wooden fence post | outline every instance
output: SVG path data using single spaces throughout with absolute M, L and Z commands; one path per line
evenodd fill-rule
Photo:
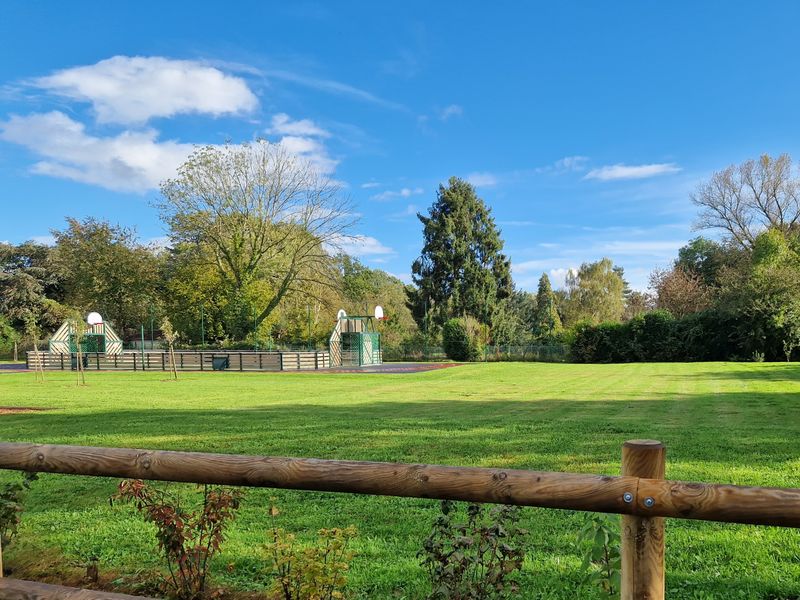
M 621 537 L 621 600 L 663 600 L 665 593 L 664 559 L 665 555 L 664 517 L 642 517 L 630 515 L 623 515 Z M 632 440 L 624 443 L 622 451 L 622 475 L 653 479 L 663 479 L 665 475 L 665 448 L 662 443 L 652 440 Z M 632 501 L 637 502 L 640 508 L 646 509 L 652 506 L 653 498 L 645 497 L 639 498 L 637 492 Z

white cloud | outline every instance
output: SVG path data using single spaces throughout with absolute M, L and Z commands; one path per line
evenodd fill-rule
M 371 181 L 373 182 L 367 182 L 360 185 L 361 189 L 369 189 L 373 188 L 380 187 L 381 184 L 378 182 Z
M 194 149 L 194 145 L 169 141 L 158 141 L 158 132 L 152 129 L 137 132 L 125 131 L 115 136 L 97 137 L 86 133 L 84 125 L 71 119 L 62 112 L 55 111 L 24 116 L 11 116 L 6 122 L 0 122 L 0 138 L 23 146 L 46 159 L 33 164 L 33 173 L 59 177 L 96 185 L 117 191 L 141 192 L 158 187 L 159 182 L 175 175 L 176 169 Z
M 292 120 L 288 114 L 284 113 L 280 113 L 273 116 L 271 120 L 271 126 L 266 132 L 274 135 L 283 135 L 327 138 L 331 136 L 330 132 L 316 125 L 312 120 L 308 119 Z
M 334 172 L 339 161 L 330 157 L 324 144 L 319 141 L 309 137 L 293 136 L 284 136 L 277 142 L 290 152 L 306 160 L 322 174 L 328 175 Z
M 413 188 L 406 187 L 396 191 L 392 191 L 388 190 L 372 196 L 371 199 L 379 201 L 385 201 L 400 197 L 401 198 L 407 198 L 416 195 L 421 195 L 424 191 L 421 187 Z
M 354 236 L 342 236 L 333 241 L 329 250 L 340 251 L 355 257 L 364 257 L 396 254 L 392 248 L 386 246 L 374 237 L 363 235 L 356 235 Z
M 475 187 L 488 187 L 496 185 L 498 181 L 496 176 L 487 172 L 475 172 L 468 175 L 466 179 L 468 183 L 472 184 Z
M 566 283 L 566 278 L 569 273 L 577 274 L 577 270 L 574 266 L 567 268 L 556 268 L 548 270 L 548 276 L 551 282 L 552 288 L 563 288 Z
M 677 172 L 682 169 L 674 163 L 653 163 L 655 164 L 633 165 L 620 164 L 604 166 L 591 170 L 585 175 L 584 179 L 594 179 L 602 181 L 637 179 L 647 178 Z
M 462 117 L 464 110 L 460 105 L 456 104 L 451 104 L 446 107 L 439 112 L 439 117 L 442 121 L 446 121 L 454 117 Z
M 100 123 L 143 123 L 154 117 L 169 117 L 177 114 L 198 113 L 216 116 L 250 112 L 258 106 L 258 100 L 243 79 L 229 75 L 216 68 L 197 61 L 168 59 L 163 57 L 115 56 L 92 65 L 69 68 L 31 81 L 34 86 L 67 98 L 91 103 Z
M 564 157 L 547 166 L 537 168 L 533 171 L 540 174 L 544 173 L 561 174 L 572 172 L 577 172 L 585 170 L 587 162 L 589 161 L 589 157 L 578 155 Z

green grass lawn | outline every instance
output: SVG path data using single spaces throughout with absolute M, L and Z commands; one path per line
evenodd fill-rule
M 36 383 L 32 374 L 0 374 L 0 405 L 49 408 L 47 412 L 0 415 L 1 440 L 309 457 L 492 466 L 619 475 L 620 445 L 629 438 L 656 438 L 668 448 L 667 478 L 754 485 L 800 487 L 800 365 L 735 363 L 592 365 L 506 363 L 472 365 L 428 373 L 387 375 L 284 373 L 279 374 L 183 373 L 179 382 L 166 382 L 162 373 L 87 373 L 88 386 L 76 387 L 73 373 L 48 373 L 45 384 Z M 350 589 L 356 598 L 421 598 L 426 584 L 416 554 L 438 510 L 435 501 L 272 490 L 250 490 L 216 569 L 219 583 L 254 590 L 263 584 L 261 548 L 266 539 L 268 498 L 277 497 L 283 526 L 305 536 L 322 527 L 356 525 L 359 531 Z M 18 541 L 6 554 L 6 566 L 20 565 L 54 548 L 76 565 L 92 554 L 100 559 L 100 568 L 127 574 L 158 565 L 152 533 L 128 507 L 108 506 L 116 480 L 44 474 L 31 493 Z M 669 598 L 800 598 L 800 532 L 782 529 L 670 520 L 667 524 L 667 585 Z M 581 515 L 567 511 L 524 509 L 525 526 L 530 530 L 523 576 L 525 598 L 596 598 L 596 590 L 579 588 L 580 551 L 575 542 Z

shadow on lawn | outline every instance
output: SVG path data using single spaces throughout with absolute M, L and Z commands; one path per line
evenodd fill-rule
M 214 410 L 178 409 L 129 410 L 70 414 L 55 411 L 46 413 L 4 415 L 0 421 L 0 436 L 5 441 L 75 444 L 344 459 L 433 463 L 555 470 L 589 470 L 612 474 L 618 473 L 620 446 L 626 439 L 653 438 L 666 442 L 671 460 L 763 469 L 785 469 L 786 462 L 798 460 L 796 440 L 800 431 L 800 404 L 795 393 L 736 393 L 681 395 L 641 400 L 444 400 L 409 402 L 377 402 L 354 405 L 303 404 Z

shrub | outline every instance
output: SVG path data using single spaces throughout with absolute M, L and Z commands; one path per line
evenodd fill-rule
M 356 534 L 355 527 L 326 529 L 320 529 L 316 544 L 309 546 L 300 546 L 297 542 L 295 536 L 276 526 L 276 518 L 280 511 L 273 505 L 269 510 L 272 521 L 272 540 L 267 546 L 267 551 L 273 562 L 272 569 L 273 581 L 270 598 L 285 600 L 330 600 L 344 598 L 343 591 L 347 583 L 347 573 L 354 554 L 348 547 L 350 541 Z
M 31 483 L 39 477 L 36 473 L 26 473 L 22 475 L 22 480 L 18 482 L 6 483 L 0 486 L 0 540 L 3 548 L 7 547 L 16 535 L 19 524 L 21 520 L 21 515 L 24 510 L 24 501 L 31 486 Z
M 445 500 L 441 504 L 441 515 L 436 519 L 431 534 L 425 541 L 421 552 L 422 564 L 430 576 L 431 590 L 427 600 L 478 600 L 511 598 L 516 596 L 518 585 L 515 577 L 522 565 L 524 553 L 521 547 L 522 539 L 528 532 L 519 527 L 519 508 L 511 506 L 497 506 L 487 509 L 480 504 L 470 503 L 466 508 L 466 520 L 459 521 L 455 502 Z
M 9 355 L 13 352 L 14 342 L 19 342 L 19 336 L 10 323 L 3 315 L 0 315 L 0 355 Z
M 449 320 L 445 323 L 442 331 L 443 345 L 444 350 L 448 358 L 458 361 L 474 361 L 479 359 L 482 351 L 482 346 L 479 339 L 479 329 L 480 325 L 473 319 L 469 318 L 454 318 Z
M 585 513 L 583 525 L 578 536 L 578 542 L 586 545 L 583 562 L 581 568 L 584 573 L 583 583 L 590 583 L 598 586 L 610 597 L 618 596 L 621 588 L 621 570 L 620 537 L 617 529 L 612 523 L 610 518 L 604 515 L 596 513 Z
M 204 486 L 202 505 L 193 511 L 185 509 L 177 499 L 163 490 L 152 487 L 139 480 L 124 480 L 119 485 L 118 492 L 111 499 L 131 502 L 144 518 L 155 525 L 158 546 L 166 561 L 169 577 L 165 580 L 171 593 L 180 600 L 195 600 L 203 595 L 208 577 L 211 559 L 221 550 L 225 529 L 234 518 L 241 499 L 241 491 Z

